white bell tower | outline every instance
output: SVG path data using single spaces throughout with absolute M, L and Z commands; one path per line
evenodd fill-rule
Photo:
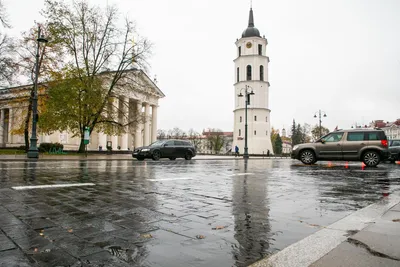
M 268 43 L 266 37 L 261 37 L 258 29 L 254 27 L 254 22 L 253 11 L 251 7 L 250 11 L 248 27 L 244 31 L 241 38 L 236 41 L 237 51 L 237 56 L 234 61 L 235 67 L 234 100 L 235 98 L 234 109 L 234 119 L 233 146 L 238 145 L 240 154 L 243 154 L 245 146 L 245 127 L 246 87 L 248 93 L 255 93 L 249 95 L 249 102 L 247 106 L 247 146 L 249 155 L 260 155 L 269 153 L 271 156 L 273 152 L 270 134 L 270 121 L 269 96 L 268 68 L 269 58 L 266 53 L 266 49 Z M 239 97 L 240 94 L 245 97 Z

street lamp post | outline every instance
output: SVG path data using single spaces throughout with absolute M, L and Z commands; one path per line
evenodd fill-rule
M 49 41 L 41 35 L 41 30 L 39 25 L 38 30 L 37 48 L 36 55 L 35 74 L 34 87 L 32 99 L 32 134 L 30 140 L 30 146 L 27 154 L 28 158 L 37 158 L 39 157 L 39 153 L 37 145 L 37 136 L 36 129 L 38 118 L 38 107 L 37 109 L 38 101 L 38 87 L 39 65 L 39 59 L 40 43 L 46 43 Z
M 320 110 L 314 114 L 314 118 L 317 118 L 317 115 L 316 115 L 318 112 L 319 124 L 319 133 L 321 139 L 322 136 L 322 132 L 321 125 L 322 121 L 321 116 L 322 118 L 322 113 L 324 113 L 323 117 L 327 117 L 326 112 Z
M 254 95 L 253 88 L 249 93 L 248 88 L 252 88 L 250 86 L 246 85 L 245 88 L 241 89 L 239 94 L 238 97 L 243 97 L 243 96 L 247 97 L 245 99 L 245 142 L 243 158 L 246 159 L 248 159 L 249 158 L 247 140 L 248 142 L 248 134 L 247 115 L 247 107 L 250 101 L 250 95 Z M 245 95 L 244 95 L 240 92 L 244 89 L 245 91 Z

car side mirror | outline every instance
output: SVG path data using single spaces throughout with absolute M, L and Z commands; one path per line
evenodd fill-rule
M 167 147 L 168 145 L 169 144 L 164 144 L 164 147 Z
M 323 139 L 321 139 L 320 142 L 324 144 L 326 141 Z

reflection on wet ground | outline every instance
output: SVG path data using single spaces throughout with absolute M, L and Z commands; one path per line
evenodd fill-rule
M 340 163 L 324 162 L 311 166 L 305 166 L 291 160 L 254 159 L 247 161 L 242 160 L 144 161 L 115 161 L 15 162 L 1 163 L 0 180 L 0 264 L 17 263 L 23 266 L 53 266 L 57 265 L 86 266 L 106 265 L 112 266 L 245 266 L 281 249 L 311 234 L 351 213 L 400 190 L 400 165 L 381 164 L 378 168 L 365 168 L 359 163 Z M 85 186 L 41 189 L 13 190 L 13 186 L 69 184 L 94 182 L 95 186 Z

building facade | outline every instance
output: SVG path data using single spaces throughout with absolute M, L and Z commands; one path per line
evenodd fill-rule
M 376 127 L 380 128 L 384 131 L 386 135 L 388 140 L 392 140 L 399 139 L 400 141 L 400 119 L 396 119 L 398 120 L 392 122 L 381 120 L 376 120 L 371 122 L 369 126 L 372 127 Z
M 133 148 L 149 144 L 157 139 L 157 119 L 158 103 L 159 99 L 165 97 L 163 93 L 157 86 L 142 70 L 131 69 L 127 75 L 123 86 L 117 86 L 110 100 L 109 112 L 115 112 L 119 114 L 118 119 L 122 124 L 127 121 L 131 117 L 137 117 L 144 118 L 133 125 L 126 126 L 124 133 L 117 135 L 108 135 L 100 131 L 92 131 L 88 147 L 88 150 L 105 150 L 108 142 L 112 146 L 112 150 L 132 150 Z M 29 96 L 33 85 L 26 85 L 10 88 L 0 89 L 0 147 L 16 147 L 25 145 L 23 136 L 20 130 L 22 121 L 26 116 L 26 111 L 28 107 Z M 41 143 L 60 143 L 64 145 L 64 150 L 78 150 L 81 141 L 80 137 L 74 137 L 72 133 L 66 131 L 49 134 L 42 134 L 39 127 L 38 132 L 38 146 Z M 112 72 L 100 74 L 107 75 Z
M 254 27 L 253 9 L 250 9 L 248 26 L 244 31 L 241 38 L 236 41 L 237 52 L 237 56 L 234 61 L 235 69 L 234 97 L 235 101 L 234 106 L 234 119 L 233 146 L 237 145 L 240 149 L 240 153 L 243 153 L 245 144 L 245 130 L 246 114 L 245 116 L 246 101 L 249 100 L 247 106 L 247 119 L 248 129 L 247 133 L 248 145 L 248 154 L 262 154 L 273 153 L 272 145 L 270 135 L 270 121 L 269 96 L 268 67 L 269 59 L 267 55 L 267 39 L 261 36 L 259 30 Z M 249 92 L 254 92 L 246 100 L 246 87 Z M 243 94 L 245 97 L 238 97 Z

